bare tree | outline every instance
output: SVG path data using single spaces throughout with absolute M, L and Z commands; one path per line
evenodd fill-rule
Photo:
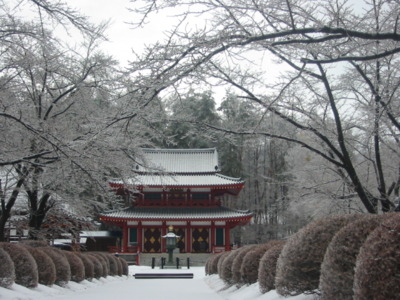
M 216 80 L 235 89 L 240 96 L 255 103 L 261 111 L 270 113 L 291 125 L 296 133 L 289 136 L 279 131 L 261 130 L 257 127 L 247 131 L 225 128 L 209 127 L 228 133 L 243 135 L 257 134 L 294 143 L 305 148 L 324 159 L 349 188 L 350 194 L 358 198 L 369 213 L 394 210 L 395 191 L 399 188 L 398 111 L 395 101 L 398 93 L 398 59 L 400 35 L 398 31 L 399 2 L 386 0 L 354 2 L 345 0 L 339 1 L 309 1 L 305 0 L 265 1 L 238 0 L 232 1 L 165 1 L 150 0 L 141 2 L 133 10 L 143 16 L 142 25 L 153 11 L 176 8 L 181 21 L 165 43 L 159 43 L 149 48 L 143 60 L 134 64 L 135 70 L 145 70 L 165 88 L 189 81 L 205 81 Z M 260 63 L 271 63 L 271 60 L 262 60 L 263 56 L 270 57 L 282 68 L 273 81 L 268 76 L 268 65 L 261 72 L 257 72 Z M 194 18 L 203 17 L 203 26 L 196 29 L 187 25 Z

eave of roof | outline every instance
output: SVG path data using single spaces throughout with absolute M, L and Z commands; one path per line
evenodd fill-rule
M 206 221 L 221 220 L 230 221 L 228 220 L 237 221 L 250 220 L 253 215 L 250 211 L 241 211 L 219 206 L 217 207 L 142 207 L 131 207 L 126 209 L 115 211 L 107 212 L 100 215 L 100 220 L 105 221 L 117 222 L 120 221 L 159 221 L 163 220 L 176 221 L 180 220 L 195 221 Z
M 139 174 L 135 177 L 127 180 L 128 181 L 116 180 L 110 181 L 110 186 L 114 188 L 132 188 L 134 189 L 140 187 L 205 187 L 216 188 L 239 189 L 243 188 L 244 181 L 238 178 L 234 178 L 222 175 L 217 173 L 218 174 L 186 175 L 178 174 L 170 175 L 148 174 Z

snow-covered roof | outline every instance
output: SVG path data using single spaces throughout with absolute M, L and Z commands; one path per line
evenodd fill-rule
M 128 179 L 125 183 L 121 180 L 116 180 L 110 181 L 111 186 L 115 187 L 122 186 L 129 186 L 133 187 L 137 186 L 154 187 L 166 187 L 164 186 L 173 187 L 201 187 L 220 186 L 243 185 L 244 181 L 238 178 L 234 178 L 226 176 L 219 174 L 204 174 L 196 175 L 192 174 L 186 175 L 165 175 L 143 174 L 137 174 L 134 178 Z
M 208 187 L 220 187 L 222 186 L 240 190 L 245 182 L 238 178 L 233 178 L 219 174 L 218 155 L 216 148 L 198 149 L 154 149 L 144 148 L 142 151 L 141 161 L 134 167 L 134 173 L 132 178 L 126 180 L 116 179 L 110 181 L 110 185 L 115 188 L 123 187 L 127 187 L 132 190 L 138 187 Z
M 144 148 L 142 150 L 143 156 L 143 160 L 138 163 L 134 168 L 136 172 L 148 172 L 152 173 L 156 172 L 173 173 L 212 173 L 219 170 L 217 150 L 215 148 L 199 149 L 156 149 Z
M 137 221 L 146 220 L 218 220 L 241 219 L 247 219 L 251 218 L 253 214 L 249 210 L 244 211 L 231 209 L 226 207 L 218 206 L 220 207 L 132 207 L 117 211 L 107 212 L 100 215 L 102 220 L 139 220 Z

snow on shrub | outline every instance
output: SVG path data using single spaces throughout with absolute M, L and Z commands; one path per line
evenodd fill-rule
M 231 251 L 225 251 L 225 253 L 224 251 L 218 261 L 217 266 L 217 271 L 220 278 L 222 274 L 222 266 L 225 259 L 229 256 L 230 252 Z
M 88 256 L 80 254 L 82 253 L 75 252 L 76 255 L 82 260 L 84 267 L 85 279 L 89 280 L 90 282 L 94 277 L 94 263 L 92 259 Z
M 104 255 L 107 260 L 108 260 L 109 270 L 109 274 L 110 276 L 114 276 L 118 275 L 118 264 L 116 258 L 113 254 L 107 254 L 109 253 L 105 254 Z
M 127 262 L 124 258 L 120 257 L 118 257 L 119 260 L 121 264 L 122 268 L 122 275 L 124 275 L 128 276 L 129 274 L 129 266 Z
M 43 251 L 39 248 L 32 247 L 30 246 L 24 245 L 28 251 L 36 261 L 38 269 L 38 281 L 39 283 L 44 285 L 51 286 L 55 283 L 56 279 L 56 268 L 52 260 L 49 255 L 48 255 Z
M 221 257 L 222 256 L 224 252 L 220 252 L 222 253 L 215 254 L 211 257 L 210 258 L 208 269 L 208 274 L 212 275 L 213 274 L 218 274 L 218 262 Z
M 109 274 L 109 270 L 110 266 L 108 260 L 105 256 L 106 255 L 97 252 L 95 253 L 91 253 L 91 255 L 95 256 L 100 262 L 101 263 L 103 268 L 103 272 L 102 277 L 107 277 Z
M 71 272 L 69 263 L 67 259 L 61 250 L 51 247 L 40 247 L 37 249 L 41 249 L 44 252 L 52 259 L 56 269 L 56 279 L 55 284 L 61 286 L 65 286 L 71 279 Z
M 85 278 L 85 268 L 83 262 L 78 255 L 74 252 L 67 251 L 63 251 L 64 256 L 67 258 L 70 267 L 71 273 L 71 281 L 78 282 L 82 282 Z
M 235 258 L 240 252 L 240 250 L 234 250 L 229 253 L 229 254 L 224 260 L 221 266 L 220 278 L 228 285 L 231 285 L 232 283 L 232 267 L 233 261 Z
M 0 247 L 4 249 L 8 253 L 14 264 L 15 270 L 15 283 L 19 284 L 26 287 L 36 287 L 38 284 L 38 268 L 35 260 L 25 247 L 20 245 L 3 242 L 0 243 Z
M 392 216 L 388 217 L 370 234 L 361 248 L 357 258 L 354 279 L 354 300 L 384 299 L 399 299 L 400 289 L 400 213 L 394 213 Z
M 285 244 L 285 241 L 280 241 L 267 250 L 261 258 L 258 271 L 258 278 L 260 290 L 263 294 L 271 290 L 275 289 L 275 283 L 276 269 L 277 261 L 282 250 Z
M 252 284 L 258 281 L 258 272 L 260 260 L 264 253 L 273 246 L 282 242 L 280 241 L 273 240 L 266 243 L 258 245 L 250 250 L 244 255 L 240 270 L 241 276 L 241 281 L 245 284 Z
M 290 295 L 295 295 L 303 293 L 314 293 L 318 291 L 320 272 L 320 268 L 327 248 L 334 235 L 344 226 L 358 218 L 357 215 L 345 215 L 341 216 L 327 217 L 323 219 L 314 221 L 302 229 L 288 240 L 281 253 L 278 259 L 277 266 L 277 271 L 275 285 L 278 293 L 285 296 Z
M 235 285 L 240 286 L 243 284 L 241 276 L 241 267 L 245 254 L 250 251 L 254 248 L 258 246 L 259 245 L 250 245 L 252 246 L 243 247 L 239 249 L 240 253 L 234 258 L 232 265 L 232 284 L 237 284 Z
M 15 279 L 15 269 L 13 261 L 8 253 L 8 252 L 1 248 L 0 249 L 0 287 L 8 288 L 14 283 Z
M 111 256 L 114 258 L 117 265 L 117 274 L 115 275 L 122 276 L 122 264 L 120 260 L 117 256 L 113 255 Z
M 103 268 L 106 268 L 100 260 L 99 258 L 94 255 L 88 254 L 84 254 L 84 256 L 88 258 L 93 262 L 94 272 L 94 278 L 98 279 L 101 277 L 106 277 L 105 272 L 107 271 Z
M 379 225 L 382 220 L 381 216 L 371 215 L 364 215 L 361 219 L 351 223 L 341 229 L 334 237 L 328 247 L 321 267 L 321 272 L 319 288 L 321 292 L 321 299 L 327 300 L 332 299 L 350 300 L 353 299 L 353 290 L 354 270 L 356 262 L 356 258 L 362 245 L 370 233 Z

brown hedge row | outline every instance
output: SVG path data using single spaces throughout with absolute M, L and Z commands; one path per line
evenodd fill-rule
M 259 245 L 250 245 L 250 246 L 239 248 L 240 253 L 234 258 L 232 265 L 232 284 L 236 284 L 237 286 L 241 286 L 244 284 L 242 280 L 241 272 L 241 268 L 242 264 L 245 254 L 253 249 Z
M 259 245 L 253 248 L 244 255 L 240 270 L 241 276 L 241 281 L 245 284 L 252 284 L 258 281 L 258 272 L 259 268 L 260 260 L 266 251 L 275 245 L 276 245 L 282 242 L 273 240 L 263 244 Z
M 127 262 L 124 258 L 119 257 L 120 263 L 121 261 L 122 271 L 122 275 L 128 276 L 129 274 L 129 266 Z
M 288 240 L 278 259 L 277 266 L 277 271 L 275 285 L 278 293 L 284 296 L 301 294 L 302 293 L 313 293 L 317 292 L 319 286 L 320 270 L 321 266 L 327 247 L 336 233 L 343 227 L 361 216 L 359 215 L 346 215 L 342 216 L 327 217 L 321 220 L 314 221 L 305 227 Z
M 225 253 L 224 251 L 218 261 L 217 266 L 217 271 L 220 278 L 222 274 L 223 267 L 222 267 L 226 258 L 228 257 L 231 252 L 229 251 L 225 251 Z
M 232 285 L 233 284 L 232 279 L 232 268 L 233 262 L 235 258 L 239 253 L 240 255 L 240 249 L 234 250 L 230 252 L 224 260 L 221 266 L 220 278 L 228 285 Z
M 1 248 L 0 249 L 0 287 L 9 288 L 15 281 L 15 269 L 13 261 L 8 253 L 8 252 Z
M 321 272 L 319 288 L 321 292 L 320 299 L 325 300 L 335 299 L 348 300 L 353 299 L 353 290 L 354 270 L 356 263 L 356 259 L 360 249 L 370 233 L 379 225 L 382 220 L 382 216 L 370 215 L 364 215 L 361 219 L 351 223 L 339 230 L 332 240 L 327 249 L 321 268 Z
M 105 277 L 105 271 L 102 263 L 99 258 L 94 255 L 85 253 L 83 256 L 88 257 L 91 261 L 92 259 L 94 270 L 94 278 L 98 279 L 102 277 Z
M 361 248 L 357 259 L 354 278 L 354 300 L 387 299 L 399 299 L 400 289 L 400 213 L 397 213 L 387 218 L 370 234 Z
M 105 256 L 100 253 L 99 253 L 95 252 L 97 253 L 93 253 L 89 254 L 92 255 L 96 258 L 98 259 L 102 266 L 102 277 L 107 277 L 109 274 L 109 263 Z
M 61 250 L 55 248 L 49 247 L 39 247 L 39 250 L 40 249 L 44 252 L 52 259 L 56 269 L 56 279 L 55 284 L 61 286 L 65 286 L 71 279 L 71 271 L 69 263 L 67 259 Z
M 14 264 L 15 272 L 15 283 L 19 284 L 26 287 L 36 287 L 38 284 L 38 268 L 35 260 L 25 247 L 21 245 L 11 243 L 1 242 L 0 247 L 8 253 Z
M 91 281 L 94 277 L 94 263 L 92 259 L 88 256 L 81 254 L 83 253 L 75 252 L 76 255 L 81 259 L 84 266 L 84 269 L 85 279 Z
M 275 289 L 275 281 L 277 261 L 282 250 L 285 244 L 285 241 L 280 241 L 267 250 L 261 258 L 258 271 L 258 278 L 260 290 L 263 294 L 271 290 Z
M 83 262 L 78 255 L 74 252 L 67 251 L 63 251 L 64 256 L 67 258 L 70 267 L 71 275 L 71 281 L 79 283 L 85 279 L 85 268 Z
M 49 255 L 48 255 L 43 251 L 39 248 L 29 247 L 31 246 L 24 245 L 27 249 L 30 254 L 32 255 L 36 262 L 38 267 L 38 276 L 39 280 L 38 281 L 39 283 L 44 285 L 51 286 L 55 283 L 56 279 L 56 268 L 52 260 Z

